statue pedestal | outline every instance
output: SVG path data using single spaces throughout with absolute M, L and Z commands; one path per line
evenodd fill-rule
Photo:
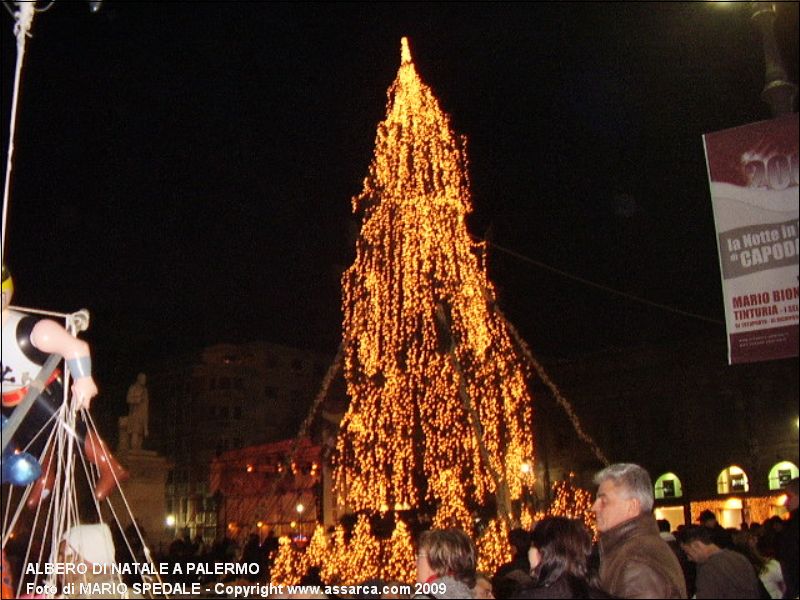
M 120 449 L 115 454 L 120 463 L 130 472 L 130 478 L 121 484 L 129 507 L 140 527 L 144 529 L 145 540 L 153 556 L 158 552 L 160 544 L 167 547 L 174 538 L 174 530 L 165 526 L 166 510 L 166 482 L 168 473 L 171 466 L 167 460 L 154 451 L 142 450 Z M 132 520 L 119 491 L 115 490 L 110 498 L 123 531 L 131 524 Z

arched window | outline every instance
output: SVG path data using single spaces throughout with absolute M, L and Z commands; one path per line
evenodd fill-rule
M 738 466 L 732 465 L 721 472 L 717 480 L 717 486 L 718 494 L 741 493 L 749 491 L 749 481 L 745 472 Z
M 768 485 L 770 490 L 777 490 L 781 489 L 792 479 L 798 477 L 800 472 L 794 463 L 787 461 L 782 461 L 773 466 L 769 473 Z
M 663 499 L 678 498 L 682 497 L 682 488 L 680 480 L 674 473 L 669 472 L 662 475 L 655 481 L 654 490 L 655 499 Z

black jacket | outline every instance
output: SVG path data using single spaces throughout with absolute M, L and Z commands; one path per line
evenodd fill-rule
M 532 585 L 521 588 L 512 596 L 512 600 L 545 599 L 570 599 L 574 598 L 605 599 L 612 597 L 599 589 L 590 587 L 586 582 L 572 581 L 566 576 L 562 576 L 550 586 L 541 586 L 537 584 Z

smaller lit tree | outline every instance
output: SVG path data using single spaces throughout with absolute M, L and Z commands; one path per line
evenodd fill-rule
M 390 539 L 384 542 L 384 566 L 383 577 L 390 580 L 405 582 L 413 582 L 415 574 L 415 562 L 413 542 L 408 528 L 403 521 L 397 519 L 395 528 Z
M 493 574 L 499 566 L 511 560 L 511 555 L 508 540 L 509 528 L 505 519 L 497 518 L 492 519 L 477 542 L 478 558 L 478 570 L 486 573 Z
M 345 536 L 345 531 L 343 526 L 340 524 L 335 528 L 332 540 L 328 546 L 328 554 L 321 566 L 321 578 L 327 583 L 332 584 L 345 583 L 348 572 L 349 551 Z
M 309 568 L 316 567 L 321 567 L 328 560 L 329 548 L 328 538 L 322 525 L 318 525 L 315 530 L 302 558 L 301 565 L 304 574 Z
M 299 583 L 302 572 L 303 555 L 294 547 L 290 538 L 286 536 L 279 537 L 279 549 L 272 568 L 271 575 L 272 582 L 278 585 L 294 585 Z
M 381 574 L 382 567 L 381 562 L 381 542 L 373 536 L 368 517 L 363 514 L 358 517 L 348 548 L 349 573 L 345 583 L 355 584 L 370 579 L 378 578 Z

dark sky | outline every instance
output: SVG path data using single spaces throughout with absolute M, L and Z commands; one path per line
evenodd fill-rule
M 721 9 L 705 3 L 345 4 L 106 2 L 97 14 L 90 14 L 87 2 L 61 2 L 36 17 L 26 63 L 19 111 L 6 260 L 15 274 L 18 304 L 62 311 L 90 308 L 94 323 L 85 337 L 94 345 L 100 380 L 125 380 L 153 359 L 220 341 L 268 340 L 334 353 L 340 334 L 339 273 L 351 262 L 357 223 L 350 213 L 350 197 L 358 192 L 372 155 L 376 124 L 384 117 L 386 90 L 398 71 L 400 36 L 408 35 L 417 68 L 451 117 L 456 132 L 467 135 L 475 211 L 470 220 L 471 232 L 551 266 L 629 293 L 722 321 L 723 312 L 713 223 L 701 134 L 771 117 L 760 97 L 764 73 L 761 43 L 743 4 Z M 488 264 L 504 310 L 539 355 L 566 356 L 695 335 L 724 335 L 725 328 L 628 301 L 568 280 L 494 249 Z M 2 164 L 5 160 L 15 55 L 11 16 L 2 14 Z M 792 78 L 797 81 L 797 3 L 779 5 L 778 36 Z

